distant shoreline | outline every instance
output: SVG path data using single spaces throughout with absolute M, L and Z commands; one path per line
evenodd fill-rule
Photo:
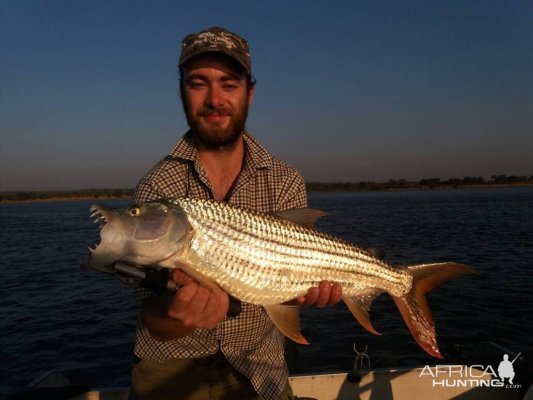
M 493 188 L 497 189 L 501 188 L 524 187 L 533 187 L 533 182 L 523 182 L 525 183 L 495 184 L 463 185 L 459 186 L 442 185 L 433 187 L 427 186 L 399 187 L 370 188 L 366 189 L 348 189 L 344 190 L 340 189 L 334 190 L 321 189 L 319 190 L 307 189 L 308 192 L 331 193 L 337 192 L 341 193 L 346 192 L 387 192 L 410 191 L 452 190 L 469 189 L 476 189 Z
M 58 196 L 56 197 L 44 198 L 40 198 L 20 200 L 0 200 L 0 204 L 26 203 L 43 202 L 49 202 L 72 201 L 84 201 L 93 200 L 96 202 L 100 201 L 115 200 L 131 200 L 132 198 L 131 196 L 113 197 L 115 196 L 103 197 L 84 196 L 76 197 L 66 197 L 68 196 L 62 197 Z
M 450 185 L 445 183 L 430 185 L 432 184 L 426 184 L 402 182 L 398 184 L 369 182 L 351 183 L 328 183 L 310 182 L 306 184 L 307 192 L 330 193 L 383 192 L 414 191 L 443 190 L 466 189 L 501 188 L 524 187 L 533 187 L 533 181 L 527 181 L 523 182 L 503 183 L 489 182 L 491 183 Z M 19 203 L 45 202 L 68 201 L 85 201 L 92 200 L 96 201 L 119 200 L 131 200 L 133 196 L 133 189 L 86 189 L 88 190 L 68 191 L 32 191 L 0 192 L 0 204 Z

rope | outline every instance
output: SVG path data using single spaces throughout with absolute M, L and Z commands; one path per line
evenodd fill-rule
M 358 351 L 355 346 L 355 343 L 353 343 L 353 349 L 356 354 L 353 368 L 350 374 L 348 374 L 348 381 L 354 383 L 359 383 L 362 378 L 362 371 L 365 366 L 368 370 L 370 367 L 370 357 L 366 354 L 368 349 L 368 345 L 365 345 L 365 349 L 361 352 Z

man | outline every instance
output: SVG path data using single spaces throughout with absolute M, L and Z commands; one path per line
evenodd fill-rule
M 209 198 L 268 213 L 294 208 L 305 207 L 307 202 L 304 182 L 297 172 L 272 156 L 245 130 L 246 117 L 254 92 L 248 44 L 243 38 L 222 28 L 215 27 L 184 37 L 179 63 L 181 99 L 190 129 L 181 139 L 170 154 L 156 165 L 138 184 L 135 195 L 136 202 L 166 197 L 184 197 Z M 181 287 L 177 293 L 154 298 L 139 289 L 138 296 L 142 302 L 135 351 L 139 361 L 133 368 L 131 394 L 136 399 L 240 398 L 287 399 L 293 397 L 288 382 L 288 373 L 283 354 L 283 337 L 267 316 L 263 308 L 245 303 L 237 317 L 228 317 L 229 295 L 221 289 L 207 289 L 178 269 L 171 276 Z M 321 307 L 338 302 L 342 296 L 340 286 L 322 282 L 318 288 L 311 288 L 306 296 L 296 300 L 296 304 Z

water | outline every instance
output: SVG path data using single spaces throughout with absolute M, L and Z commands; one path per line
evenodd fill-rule
M 465 277 L 450 282 L 429 294 L 429 302 L 436 323 L 440 346 L 444 353 L 449 345 L 472 345 L 489 339 L 517 352 L 533 351 L 532 309 L 533 299 L 533 189 L 529 188 L 364 193 L 310 194 L 310 206 L 328 211 L 330 215 L 319 222 L 319 229 L 364 246 L 383 247 L 386 251 L 386 259 L 395 265 L 452 260 L 474 266 L 482 275 Z M 1 388 L 0 397 L 14 393 L 40 374 L 52 369 L 93 368 L 90 381 L 102 385 L 124 385 L 128 383 L 137 309 L 130 289 L 112 277 L 96 272 L 82 272 L 78 267 L 78 259 L 84 256 L 86 247 L 98 239 L 97 229 L 88 218 L 89 201 L 0 205 L 0 246 L 2 253 L 0 264 L 0 287 L 2 295 L 0 328 Z M 302 314 L 303 332 L 312 345 L 300 348 L 301 370 L 307 373 L 349 369 L 353 362 L 353 344 L 361 351 L 366 344 L 374 366 L 392 366 L 414 360 L 418 363 L 432 362 L 412 339 L 392 301 L 385 294 L 374 302 L 371 312 L 372 325 L 384 335 L 376 337 L 359 326 L 343 304 L 322 310 L 305 309 Z M 126 202 L 108 201 L 107 205 L 120 206 Z

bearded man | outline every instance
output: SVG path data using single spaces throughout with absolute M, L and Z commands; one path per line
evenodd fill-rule
M 278 212 L 286 209 L 306 207 L 307 201 L 304 182 L 299 173 L 267 152 L 245 129 L 248 108 L 254 95 L 255 82 L 252 78 L 249 48 L 245 39 L 223 28 L 214 27 L 184 37 L 179 63 L 181 100 L 190 130 L 180 139 L 172 151 L 141 179 L 136 189 L 135 202 L 141 202 L 166 197 L 183 197 L 213 199 L 266 213 Z M 179 292 L 155 297 L 140 288 L 136 292 L 141 305 L 135 349 L 136 361 L 132 372 L 131 399 L 209 399 L 226 398 L 253 399 L 292 399 L 284 355 L 283 337 L 270 320 L 262 307 L 244 303 L 238 316 L 228 317 L 229 297 L 222 289 L 206 288 L 180 270 L 174 270 L 171 277 L 180 287 Z M 306 296 L 296 300 L 296 304 L 321 307 L 338 302 L 341 298 L 341 287 L 324 281 L 318 287 L 310 288 Z

